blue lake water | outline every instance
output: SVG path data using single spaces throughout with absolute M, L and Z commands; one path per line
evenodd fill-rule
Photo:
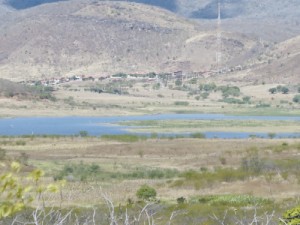
M 16 136 L 33 134 L 36 135 L 75 135 L 82 131 L 87 131 L 90 135 L 99 136 L 107 134 L 111 135 L 120 134 L 126 134 L 131 133 L 125 129 L 129 127 L 123 126 L 119 126 L 114 124 L 123 121 L 156 120 L 242 120 L 277 121 L 300 121 L 300 116 L 295 117 L 283 116 L 237 116 L 217 114 L 158 114 L 154 115 L 130 116 L 95 117 L 46 117 L 12 118 L 4 118 L 0 119 L 0 135 Z M 268 137 L 268 134 L 264 133 L 246 132 L 204 132 L 207 138 L 247 138 L 250 136 L 256 136 L 264 138 Z M 276 134 L 276 138 L 287 138 L 300 137 L 300 133 L 282 133 L 274 131 Z M 163 135 L 168 136 L 174 136 L 179 135 L 188 136 L 189 133 L 169 133 Z M 148 134 L 139 133 L 143 136 Z

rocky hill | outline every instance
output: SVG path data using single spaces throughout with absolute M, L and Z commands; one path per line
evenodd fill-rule
M 62 2 L 42 5 L 19 12 L 18 16 L 3 25 L 0 37 L 0 62 L 1 76 L 9 79 L 18 80 L 25 78 L 61 76 L 76 74 L 108 74 L 120 72 L 131 72 L 142 73 L 154 71 L 159 72 L 170 72 L 178 70 L 199 71 L 214 69 L 215 65 L 216 41 L 216 32 L 206 30 L 198 24 L 163 9 L 142 4 L 123 2 L 108 2 L 64 1 Z M 245 57 L 257 49 L 258 43 L 256 39 L 250 39 L 243 35 L 224 31 L 223 50 L 223 61 L 235 65 L 235 59 Z
M 212 70 L 216 68 L 217 37 L 216 26 L 217 0 L 135 0 L 119 1 L 67 0 L 63 1 L 55 0 L 0 0 L 0 63 L 1 77 L 16 80 L 32 79 L 46 77 L 57 77 L 78 74 L 91 74 L 103 75 L 121 72 L 140 73 L 153 72 L 171 72 L 179 70 L 190 71 L 201 71 Z M 286 74 L 287 80 L 296 75 L 297 69 L 298 54 L 297 45 L 300 27 L 300 4 L 298 0 L 283 1 L 275 0 L 222 0 L 222 59 L 224 66 L 234 66 L 255 61 L 258 66 L 253 68 L 252 79 L 259 79 L 263 77 L 278 76 L 268 80 L 277 80 L 282 76 L 277 74 Z M 297 52 L 289 54 L 287 49 Z
M 291 38 L 299 34 L 300 26 L 300 4 L 298 0 L 291 0 L 287 1 L 277 0 L 221 0 L 221 16 L 223 19 L 223 27 L 226 31 L 243 33 L 248 35 L 250 34 L 263 39 L 277 42 Z M 203 22 L 208 23 L 213 22 L 213 24 L 209 24 L 209 27 L 213 25 L 217 16 L 217 4 L 218 0 L 119 0 L 117 1 L 133 2 L 156 6 L 166 9 L 184 17 L 196 19 L 203 23 Z M 2 0 L 2 3 L 16 9 L 21 9 L 30 8 L 38 5 L 61 1 L 63 0 Z M 75 2 L 78 0 L 66 0 L 65 1 Z M 98 0 L 94 2 L 105 1 L 103 0 Z
M 290 39 L 279 44 L 275 45 L 271 51 L 267 52 L 261 56 L 261 60 L 264 60 L 266 63 L 253 70 L 249 78 L 253 79 L 262 80 L 269 83 L 292 83 L 290 84 L 300 83 L 300 36 Z

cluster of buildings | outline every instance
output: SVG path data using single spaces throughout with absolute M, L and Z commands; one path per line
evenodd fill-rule
M 242 66 L 238 66 L 228 69 L 224 69 L 221 71 L 209 71 L 193 72 L 175 71 L 171 73 L 164 73 L 160 74 L 152 73 L 141 74 L 143 73 L 133 74 L 127 74 L 121 73 L 107 76 L 103 76 L 81 75 L 76 75 L 68 77 L 54 78 L 38 80 L 23 81 L 22 83 L 34 86 L 34 85 L 53 86 L 70 82 L 79 81 L 104 81 L 102 80 L 116 81 L 125 79 L 132 80 L 137 80 L 150 81 L 148 82 L 154 81 L 163 76 L 169 80 L 176 79 L 202 78 L 204 78 L 218 74 L 223 73 L 228 73 L 233 72 L 239 70 L 243 70 Z

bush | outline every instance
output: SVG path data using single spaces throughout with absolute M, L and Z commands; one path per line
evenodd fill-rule
M 100 175 L 101 169 L 98 165 L 94 164 L 88 165 L 81 162 L 80 164 L 69 164 L 64 166 L 58 173 L 53 176 L 54 180 L 61 180 L 65 178 L 67 178 L 73 180 L 87 181 L 88 180 L 95 180 Z
M 299 225 L 300 223 L 300 206 L 299 206 L 297 207 L 296 207 L 292 209 L 288 210 L 283 214 L 283 219 L 282 217 L 283 222 L 280 224 L 291 225 Z
M 275 94 L 277 91 L 277 89 L 275 88 L 270 88 L 269 91 L 271 94 Z
M 177 203 L 180 204 L 184 204 L 186 201 L 187 200 L 183 197 L 180 197 L 176 199 Z
M 24 152 L 23 151 L 17 159 L 18 163 L 19 162 L 23 165 L 28 165 L 28 163 L 29 155 L 26 153 Z
M 207 171 L 204 169 L 200 172 L 193 170 L 185 171 L 179 176 L 183 179 L 176 180 L 173 184 L 174 187 L 183 186 L 189 187 L 194 186 L 194 188 L 198 190 L 199 189 L 205 187 L 210 187 L 215 184 L 222 182 L 232 182 L 240 180 L 244 180 L 249 177 L 248 173 L 240 169 L 219 168 L 214 171 L 215 172 Z
M 223 86 L 219 87 L 219 89 L 220 91 L 221 89 L 223 97 L 226 98 L 230 96 L 234 96 L 236 97 L 240 96 L 240 92 L 241 93 L 239 88 L 236 86 Z
M 201 92 L 202 90 L 206 92 L 211 92 L 217 89 L 217 87 L 215 83 L 210 83 L 208 84 L 200 85 L 199 88 Z
M 201 133 L 195 133 L 191 134 L 192 139 L 193 138 L 204 139 L 206 138 L 205 134 Z
M 273 94 L 281 92 L 281 93 L 286 94 L 289 92 L 289 88 L 285 86 L 278 85 L 277 87 L 270 88 L 269 91 L 272 95 Z
M 5 160 L 6 156 L 6 150 L 5 150 L 1 148 L 0 149 L 0 161 Z
M 202 92 L 200 96 L 204 99 L 206 99 L 209 95 L 209 93 L 208 92 L 204 92 L 203 94 Z
M 87 137 L 88 136 L 88 132 L 86 131 L 80 131 L 79 134 L 80 137 Z
M 175 101 L 174 104 L 178 106 L 188 106 L 189 104 L 189 102 L 185 101 Z
M 199 198 L 199 202 L 203 204 L 219 205 L 238 206 L 252 206 L 258 204 L 270 203 L 270 200 L 252 196 L 250 195 L 212 195 L 210 196 L 202 196 Z
M 272 139 L 276 137 L 276 133 L 271 133 L 273 132 L 269 133 L 268 132 L 268 136 L 271 140 Z
M 287 94 L 289 91 L 290 90 L 286 87 L 282 87 L 281 91 L 282 91 L 283 94 Z
M 293 102 L 298 103 L 300 103 L 300 95 L 298 94 L 294 96 L 293 101 Z
M 16 145 L 21 146 L 25 146 L 26 144 L 26 142 L 22 140 L 18 140 L 17 142 L 16 140 Z
M 146 200 L 151 200 L 155 199 L 157 194 L 155 189 L 147 185 L 142 185 L 137 191 L 136 195 L 139 199 Z
M 243 158 L 241 164 L 241 169 L 246 172 L 249 173 L 259 174 L 260 173 L 264 170 L 265 165 L 263 160 L 262 160 L 256 155 L 252 156 L 246 158 Z
M 244 96 L 243 98 L 243 102 L 246 103 L 250 103 L 251 97 L 247 96 Z
M 182 80 L 181 79 L 177 79 L 175 82 L 176 87 L 177 86 L 181 86 L 182 84 Z
M 21 166 L 18 162 L 13 162 L 9 165 L 0 165 L 1 170 L 0 171 L 0 221 L 3 222 L 2 219 L 10 216 L 22 210 L 28 206 L 36 197 L 40 198 L 43 193 L 48 192 L 54 192 L 58 191 L 58 187 L 54 184 L 50 184 L 47 186 L 42 187 L 39 182 L 43 175 L 43 171 L 37 169 L 31 172 L 26 178 L 31 183 L 27 184 L 24 184 L 24 180 L 20 174 Z
M 223 102 L 231 104 L 244 104 L 244 101 L 240 100 L 241 99 L 231 98 L 225 98 L 224 97 Z
M 136 142 L 138 141 L 147 139 L 148 138 L 144 136 L 132 135 L 128 134 L 124 134 L 122 135 L 102 135 L 101 137 L 104 139 L 116 141 L 125 142 Z

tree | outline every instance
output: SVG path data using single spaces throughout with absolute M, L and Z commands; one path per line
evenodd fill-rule
M 177 79 L 175 82 L 176 87 L 177 86 L 181 86 L 182 84 L 182 80 L 181 79 Z
M 87 137 L 88 136 L 88 132 L 86 131 L 80 131 L 79 134 L 80 137 Z
M 197 78 L 193 78 L 189 80 L 189 83 L 192 84 L 197 84 Z
M 271 133 L 273 132 L 269 133 L 268 132 L 268 136 L 271 140 L 272 139 L 276 137 L 276 133 Z
M 216 89 L 217 87 L 215 83 L 210 83 L 208 84 L 204 84 L 203 89 L 204 91 L 209 92 L 210 92 Z
M 293 99 L 293 102 L 298 103 L 300 103 L 300 94 L 296 95 L 295 95 Z
M 269 91 L 271 94 L 275 94 L 277 92 L 277 88 L 270 88 Z
M 145 184 L 146 185 L 142 185 L 137 191 L 136 196 L 140 199 L 144 200 L 148 200 L 155 199 L 155 198 L 157 194 L 155 189 Z
M 287 94 L 289 91 L 290 90 L 286 87 L 282 87 L 281 90 L 283 94 Z

